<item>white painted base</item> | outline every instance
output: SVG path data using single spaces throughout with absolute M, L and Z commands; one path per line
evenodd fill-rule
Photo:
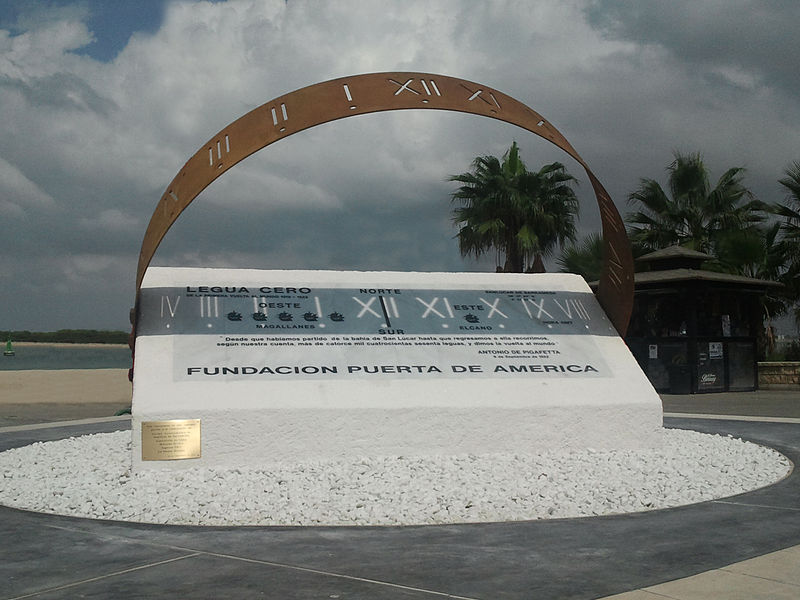
M 662 402 L 622 341 L 617 335 L 571 336 L 591 345 L 589 354 L 601 357 L 607 367 L 599 377 L 552 376 L 417 378 L 401 377 L 318 379 L 221 380 L 207 377 L 186 381 L 175 375 L 176 335 L 142 335 L 137 338 L 133 403 L 133 469 L 208 467 L 255 467 L 280 462 L 355 456 L 520 453 L 563 448 L 634 449 L 656 445 L 662 424 Z M 411 289 L 460 289 L 590 291 L 580 276 L 557 274 L 527 275 L 471 273 L 374 273 L 150 268 L 144 287 L 177 287 L 219 282 L 240 285 L 274 283 L 349 288 L 364 285 Z M 141 422 L 172 419 L 200 419 L 202 424 L 202 457 L 198 459 L 141 462 Z M 178 351 L 192 338 L 183 336 Z

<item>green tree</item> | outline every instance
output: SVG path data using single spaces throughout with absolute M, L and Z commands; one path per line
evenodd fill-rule
M 637 253 L 648 252 L 673 245 L 678 245 L 715 255 L 722 240 L 733 233 L 750 228 L 763 221 L 766 205 L 755 199 L 743 183 L 744 169 L 737 167 L 727 170 L 719 179 L 714 187 L 710 186 L 708 172 L 699 153 L 685 155 L 675 152 L 674 160 L 668 167 L 668 193 L 654 179 L 641 179 L 639 188 L 629 195 L 629 203 L 638 204 L 639 210 L 628 215 L 629 235 Z
M 785 273 L 786 257 L 782 246 L 778 241 L 782 223 L 772 222 L 765 225 L 752 227 L 732 232 L 720 237 L 717 244 L 715 260 L 705 268 L 764 280 L 783 281 Z M 783 314 L 791 303 L 786 288 L 775 290 L 770 288 L 762 299 L 765 317 L 769 322 L 773 317 Z
M 775 212 L 783 218 L 782 227 L 782 241 L 787 257 L 795 261 L 800 260 L 800 160 L 792 164 L 785 172 L 786 176 L 778 181 L 788 192 L 784 204 L 776 203 L 773 208 Z
M 767 224 L 729 232 L 725 232 L 718 237 L 715 247 L 715 260 L 710 266 L 714 270 L 767 280 L 778 280 L 784 268 L 786 258 L 778 241 L 781 223 L 777 222 Z
M 788 304 L 793 307 L 796 322 L 800 327 L 800 161 L 795 161 L 785 172 L 786 176 L 778 181 L 786 189 L 787 193 L 784 204 L 777 203 L 772 207 L 774 212 L 782 218 L 781 225 L 781 239 L 778 243 L 779 250 L 786 259 L 786 268 L 780 279 L 786 287 L 786 293 Z
M 452 202 L 458 205 L 453 210 L 453 221 L 460 227 L 457 236 L 462 256 L 479 256 L 494 249 L 504 256 L 503 270 L 507 272 L 542 270 L 542 257 L 550 254 L 556 246 L 574 239 L 576 230 L 575 222 L 579 204 L 572 187 L 576 180 L 559 162 L 545 165 L 537 172 L 528 172 L 515 141 L 501 159 L 493 156 L 479 156 L 473 162 L 471 171 L 450 177 L 449 180 L 462 184 L 452 195 Z
M 578 243 L 573 243 L 562 248 L 561 254 L 556 260 L 560 267 L 562 272 L 581 274 L 587 282 L 596 281 L 600 279 L 603 263 L 603 249 L 602 236 L 597 233 L 591 233 Z

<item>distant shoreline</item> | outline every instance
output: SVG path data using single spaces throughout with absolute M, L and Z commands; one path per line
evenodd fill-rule
M 128 344 L 101 343 L 97 342 L 83 343 L 77 342 L 73 343 L 69 342 L 29 342 L 25 341 L 15 342 L 12 340 L 13 347 L 79 347 L 86 348 L 90 347 L 109 348 L 127 348 Z
M 13 343 L 19 343 L 26 342 L 59 344 L 60 343 L 90 344 L 94 343 L 105 344 L 128 344 L 130 335 L 127 331 L 117 330 L 73 329 L 61 329 L 54 331 L 5 330 L 0 330 L 0 344 L 9 340 Z

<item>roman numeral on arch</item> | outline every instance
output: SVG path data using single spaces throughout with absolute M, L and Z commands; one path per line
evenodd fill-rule
M 471 94 L 467 99 L 469 103 L 475 100 L 479 100 L 491 107 L 492 112 L 496 112 L 502 108 L 500 104 L 492 91 L 481 89 L 473 90 L 463 83 L 460 85 Z
M 604 217 L 603 221 L 604 225 L 607 225 L 616 232 L 620 231 L 618 220 L 618 215 L 617 215 L 612 202 L 608 197 L 599 193 L 598 198 L 599 207 L 603 217 Z
M 433 79 L 426 80 L 424 79 L 420 79 L 420 83 L 422 87 L 423 91 L 419 91 L 410 85 L 416 80 L 411 78 L 402 83 L 393 79 L 388 79 L 389 82 L 398 87 L 398 89 L 394 92 L 394 96 L 398 96 L 403 92 L 407 92 L 418 96 L 441 97 L 442 95 L 439 87 Z M 423 103 L 427 103 L 428 99 L 422 99 Z
M 274 106 L 270 108 L 273 125 L 277 127 L 283 123 L 287 122 L 289 120 L 288 111 L 285 103 L 281 103 L 278 108 Z M 281 125 L 278 131 L 282 133 L 286 131 L 286 127 Z
M 610 242 L 607 246 L 613 256 L 607 257 L 608 271 L 612 282 L 617 288 L 621 288 L 623 283 L 622 276 L 624 273 L 624 269 L 619 255 L 613 245 Z
M 223 155 L 226 155 L 230 153 L 230 140 L 229 135 L 225 134 L 224 136 L 208 147 L 209 157 L 209 162 L 210 166 L 214 166 L 216 162 L 217 168 L 221 167 Z

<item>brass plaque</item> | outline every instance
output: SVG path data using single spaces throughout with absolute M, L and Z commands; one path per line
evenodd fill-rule
M 142 422 L 142 461 L 193 459 L 201 457 L 201 428 L 200 419 L 184 419 L 180 420 L 154 421 Z

